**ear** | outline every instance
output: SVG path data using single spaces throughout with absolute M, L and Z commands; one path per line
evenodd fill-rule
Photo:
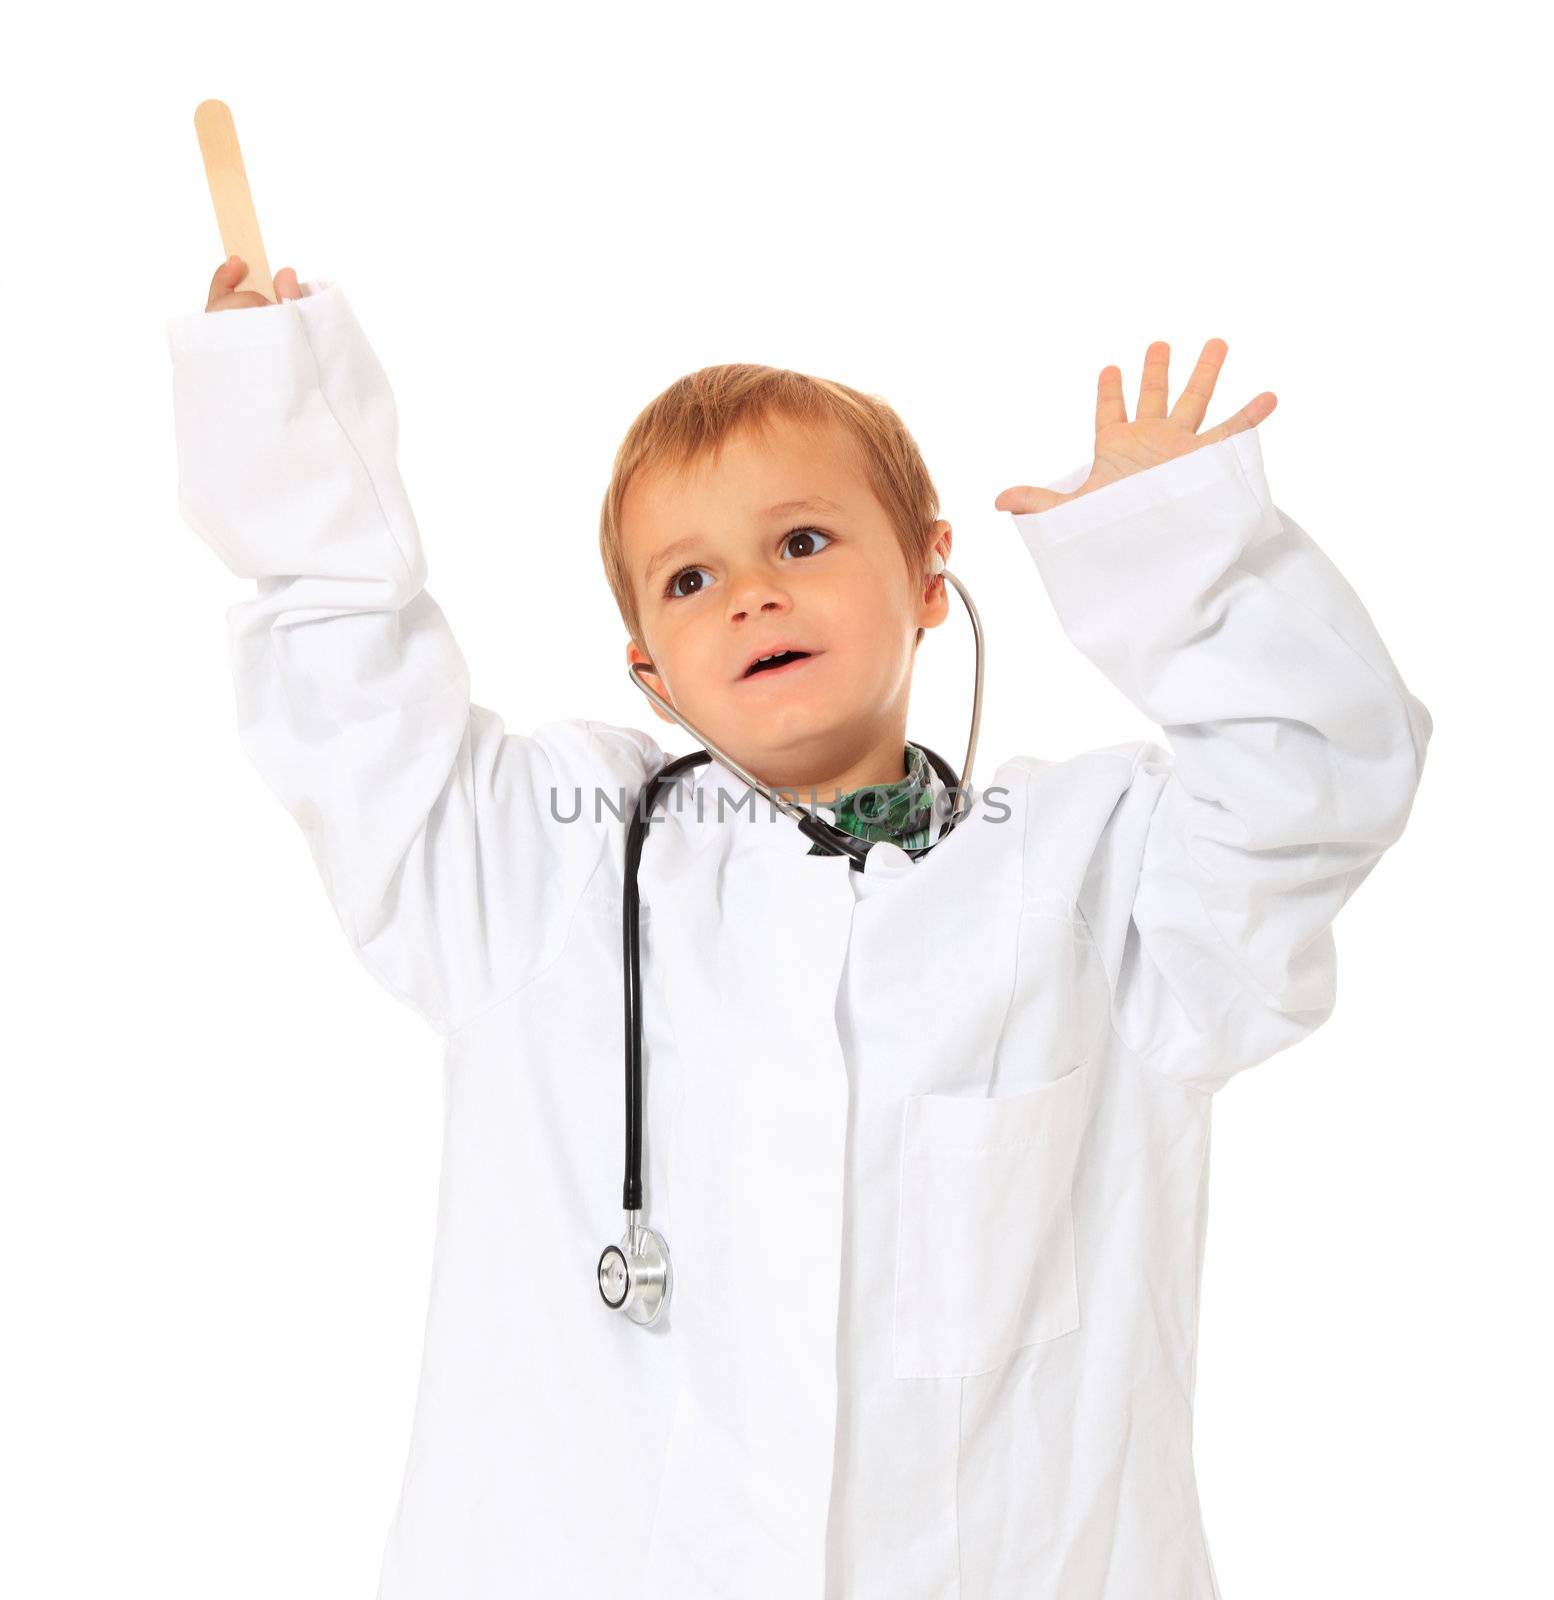
M 917 621 L 917 626 L 928 628 L 939 626 L 948 617 L 948 586 L 942 576 L 929 577 L 925 574 L 922 579 Z M 931 529 L 931 548 L 939 554 L 948 566 L 953 541 L 951 523 L 940 518 L 934 522 Z
M 651 657 L 633 640 L 627 639 L 626 657 L 629 668 L 638 663 L 651 663 Z M 653 672 L 643 674 L 632 673 L 634 679 L 646 678 L 649 685 L 666 699 L 673 702 L 673 698 L 664 682 Z M 650 697 L 645 694 L 641 697 L 660 721 L 678 727 L 678 723 L 661 709 Z

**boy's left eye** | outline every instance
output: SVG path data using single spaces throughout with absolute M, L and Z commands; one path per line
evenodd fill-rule
M 791 530 L 785 537 L 785 547 L 795 539 L 804 539 L 812 542 L 816 537 L 829 543 L 833 537 L 819 529 L 806 527 Z M 813 549 L 801 552 L 806 555 L 815 553 Z

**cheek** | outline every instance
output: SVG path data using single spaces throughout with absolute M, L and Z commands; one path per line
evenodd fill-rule
M 900 571 L 890 569 L 872 573 L 849 597 L 839 614 L 848 633 L 884 665 L 894 662 L 900 655 L 903 639 L 910 641 L 914 624 Z
M 676 617 L 658 631 L 660 660 L 679 694 L 694 698 L 719 688 L 727 674 L 727 663 L 718 648 L 716 629 L 709 624 L 698 626 L 695 619 Z
M 654 642 L 660 655 L 667 660 L 685 660 L 696 656 L 699 638 L 705 634 L 706 629 L 699 629 L 686 611 L 670 605 L 659 608 L 652 625 Z

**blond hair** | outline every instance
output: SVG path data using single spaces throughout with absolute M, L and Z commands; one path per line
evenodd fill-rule
M 625 559 L 620 520 L 621 505 L 634 475 L 645 469 L 681 470 L 705 453 L 718 454 L 725 440 L 745 426 L 767 434 L 769 419 L 780 416 L 812 428 L 838 425 L 856 446 L 864 476 L 894 528 L 909 572 L 926 570 L 939 503 L 936 491 L 915 442 L 899 416 L 884 400 L 830 380 L 758 364 L 738 363 L 704 367 L 679 379 L 646 406 L 630 426 L 618 450 L 601 510 L 600 548 L 607 579 L 630 637 L 645 647 L 634 590 Z

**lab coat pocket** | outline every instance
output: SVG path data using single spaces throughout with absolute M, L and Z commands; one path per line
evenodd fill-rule
M 1018 1349 L 1075 1331 L 1080 1324 L 1071 1193 L 1076 1159 L 1086 1118 L 1088 1065 L 1081 1062 L 1063 1076 L 1026 1092 L 994 1097 L 923 1094 L 906 1099 L 902 1117 L 894 1331 L 894 1374 L 898 1378 L 969 1376 L 993 1370 Z

